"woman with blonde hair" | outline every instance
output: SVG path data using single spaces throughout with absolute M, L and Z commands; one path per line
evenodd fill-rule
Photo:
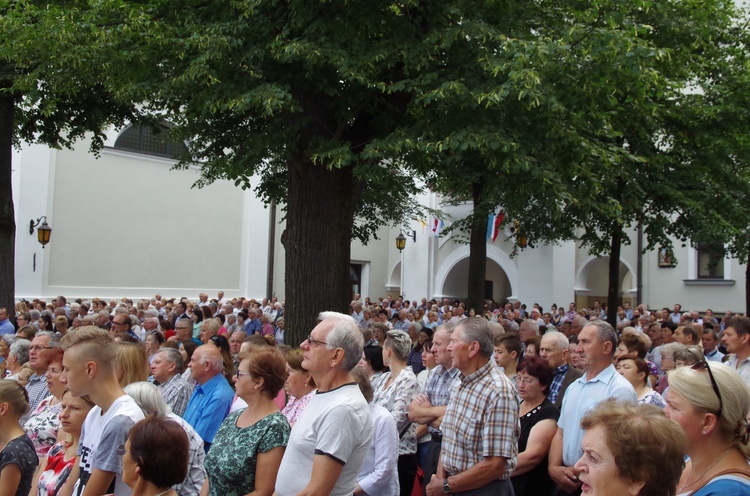
M 411 494 L 417 470 L 417 449 L 416 424 L 411 423 L 408 417 L 408 408 L 419 392 L 418 381 L 411 368 L 407 367 L 407 357 L 411 350 L 411 339 L 405 331 L 399 330 L 387 331 L 382 353 L 384 364 L 390 368 L 389 372 L 384 373 L 381 380 L 375 388 L 373 403 L 386 408 L 396 420 L 400 438 L 399 447 L 398 469 L 400 493 L 402 496 Z
M 702 360 L 692 366 L 679 367 L 669 373 L 669 389 L 666 394 L 666 415 L 681 427 L 687 438 L 687 453 L 690 458 L 683 471 L 677 489 L 678 494 L 689 494 L 699 496 L 714 494 L 750 494 L 750 450 L 747 414 L 750 410 L 750 393 L 745 383 L 739 375 L 724 364 Z
M 150 372 L 148 360 L 145 346 L 140 343 L 121 342 L 116 344 L 117 352 L 116 374 L 121 387 L 125 387 L 129 384 L 147 380 Z

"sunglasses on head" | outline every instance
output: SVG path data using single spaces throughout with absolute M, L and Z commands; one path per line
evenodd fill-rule
M 719 401 L 719 409 L 716 415 L 720 419 L 723 408 L 723 403 L 718 386 L 710 367 L 705 359 L 698 362 L 691 366 L 691 370 L 707 370 L 708 372 L 712 387 Z

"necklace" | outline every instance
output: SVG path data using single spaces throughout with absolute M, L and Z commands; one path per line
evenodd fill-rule
M 712 468 L 720 462 L 728 453 L 732 449 L 731 445 L 730 447 L 726 449 L 720 457 L 712 464 L 695 480 L 691 483 L 687 483 L 692 475 L 692 467 L 695 465 L 691 465 L 691 471 L 686 479 L 686 483 L 681 486 L 679 490 L 682 490 L 693 485 L 697 482 L 702 479 L 705 474 Z
M 168 488 L 164 491 L 157 494 L 154 496 L 162 496 L 168 493 L 171 489 L 171 488 L 172 487 Z

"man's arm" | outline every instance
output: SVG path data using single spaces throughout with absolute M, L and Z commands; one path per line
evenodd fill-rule
M 408 414 L 410 421 L 420 424 L 430 424 L 437 428 L 440 424 L 440 422 L 446 411 L 446 406 L 433 406 L 425 394 L 420 394 L 409 406 Z
M 116 475 L 114 472 L 110 472 L 99 469 L 93 469 L 91 474 L 82 494 L 82 496 L 98 496 L 106 494 Z
M 452 492 L 461 492 L 479 488 L 501 478 L 506 469 L 507 461 L 505 457 L 494 456 L 484 458 L 483 460 L 465 471 L 448 478 L 448 482 Z M 440 463 L 439 469 L 430 482 L 427 493 L 428 496 L 443 494 L 443 481 L 445 474 Z
M 549 474 L 560 490 L 567 492 L 572 492 L 578 489 L 581 484 L 577 477 L 577 474 L 571 468 L 563 466 L 563 429 L 558 427 L 557 432 L 553 438 L 550 448 L 549 457 Z
M 344 464 L 325 454 L 316 454 L 313 459 L 313 463 L 310 483 L 296 496 L 326 496 L 331 493 L 344 467 Z

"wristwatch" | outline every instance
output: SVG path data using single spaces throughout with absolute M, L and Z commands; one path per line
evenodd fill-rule
M 443 490 L 445 494 L 451 494 L 452 492 L 450 485 L 448 483 L 448 478 L 445 478 L 443 482 Z

